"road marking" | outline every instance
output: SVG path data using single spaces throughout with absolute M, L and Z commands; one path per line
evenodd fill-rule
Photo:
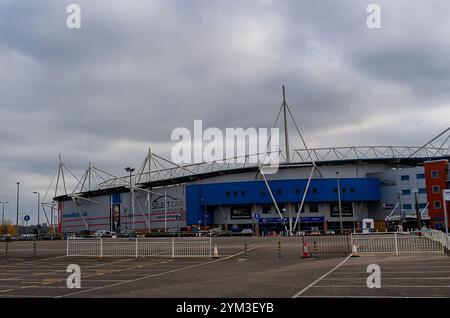
M 310 288 L 319 282 L 324 278 L 333 272 L 341 266 L 346 262 L 349 260 L 352 255 L 350 253 L 350 255 L 345 258 L 345 259 L 332 269 L 312 283 L 310 284 L 306 287 L 293 296 L 292 298 L 296 298 L 303 294 L 305 292 Z
M 116 283 L 104 286 L 101 286 L 81 291 L 71 293 L 54 297 L 55 298 L 61 298 L 71 296 L 88 292 L 117 286 L 131 283 L 151 278 L 165 275 L 185 270 L 203 266 L 233 258 L 244 253 L 245 252 L 240 252 L 233 255 L 223 258 L 211 261 L 206 262 L 185 267 L 168 271 L 161 273 L 150 275 L 134 279 Z M 248 250 L 249 251 L 256 249 L 256 247 Z
M 4 293 L 7 292 L 15 290 L 13 289 L 8 289 L 6 290 L 0 290 L 0 293 Z

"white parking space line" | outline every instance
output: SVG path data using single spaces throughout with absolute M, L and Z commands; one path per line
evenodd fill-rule
M 155 277 L 157 277 L 177 272 L 186 270 L 203 266 L 223 261 L 233 258 L 240 255 L 245 252 L 240 252 L 233 255 L 215 260 L 205 262 L 176 269 L 171 270 L 160 273 L 145 276 L 117 283 L 104 286 L 101 286 L 89 289 L 83 291 L 79 291 L 63 295 L 57 296 L 54 298 L 60 298 L 67 297 L 84 293 L 102 289 L 109 288 L 122 285 L 144 280 Z M 256 249 L 256 247 L 248 250 L 249 251 Z
M 300 296 L 310 288 L 312 287 L 323 279 L 327 276 L 332 273 L 340 267 L 349 260 L 352 255 L 349 255 L 341 262 L 332 269 L 312 283 L 310 284 L 306 287 L 293 296 L 292 298 L 296 298 Z

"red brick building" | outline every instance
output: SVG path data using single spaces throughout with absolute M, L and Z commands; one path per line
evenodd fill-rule
M 426 180 L 427 196 L 429 205 L 428 209 L 430 218 L 430 227 L 436 229 L 444 229 L 444 213 L 443 190 L 449 188 L 449 160 L 438 160 L 436 161 L 429 161 L 424 163 L 424 167 Z M 450 208 L 450 204 L 447 202 L 447 213 L 449 216 Z

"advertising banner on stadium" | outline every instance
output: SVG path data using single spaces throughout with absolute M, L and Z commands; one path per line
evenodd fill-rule
M 352 217 L 353 215 L 353 206 L 351 202 L 342 202 L 341 204 L 342 216 L 345 217 Z M 333 202 L 335 203 L 330 203 L 330 216 L 333 217 L 340 217 L 339 204 L 338 202 Z

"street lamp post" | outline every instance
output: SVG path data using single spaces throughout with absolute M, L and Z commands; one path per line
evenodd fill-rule
M 7 234 L 3 232 L 5 232 L 5 222 L 4 224 L 5 216 L 5 204 L 7 204 L 10 202 L 6 201 L 5 202 L 0 202 L 1 203 L 2 203 L 2 224 L 1 222 L 2 226 L 2 234 Z
M 40 192 L 34 192 L 32 193 L 37 195 L 37 225 L 40 225 Z
M 126 167 L 125 170 L 125 171 L 129 172 L 129 177 L 130 195 L 130 207 L 132 215 L 133 230 L 135 231 L 135 220 L 134 197 L 134 193 L 132 187 L 132 174 L 135 170 L 135 169 L 130 167 Z
M 16 204 L 16 235 L 19 235 L 19 204 L 20 186 L 20 182 L 17 182 L 17 187 Z
M 336 171 L 337 180 L 337 184 L 338 200 L 339 210 L 340 228 L 340 232 L 342 235 L 343 231 L 343 225 L 342 210 L 341 199 L 340 190 L 339 173 L 340 172 Z

